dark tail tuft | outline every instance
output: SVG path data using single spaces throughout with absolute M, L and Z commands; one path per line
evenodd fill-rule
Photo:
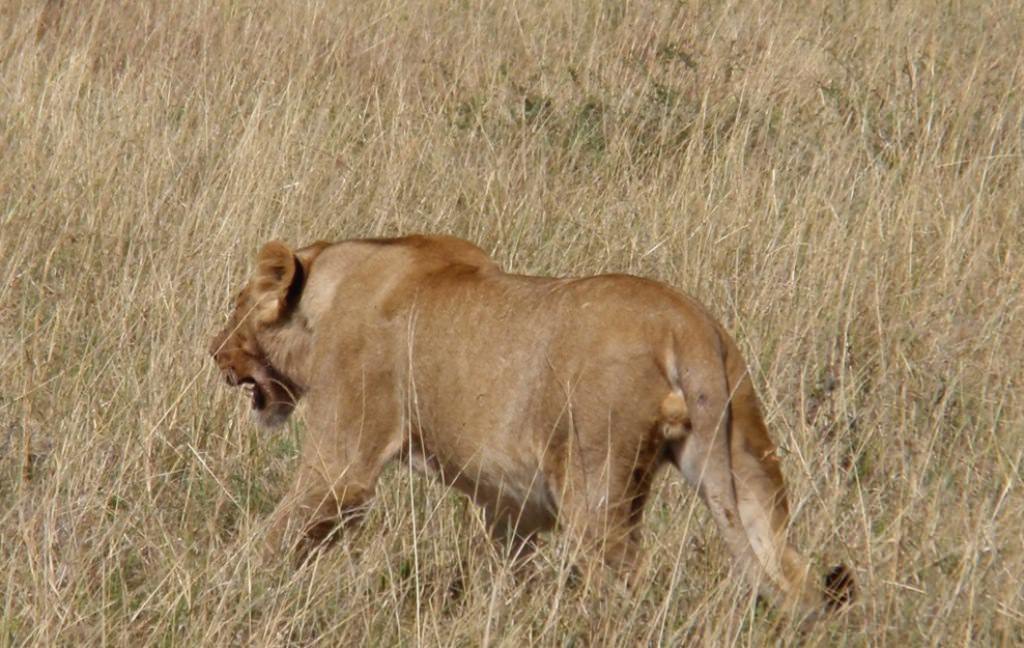
M 856 589 L 855 582 L 851 571 L 845 565 L 840 564 L 827 573 L 824 580 L 826 607 L 829 611 L 842 609 L 852 602 L 855 597 Z

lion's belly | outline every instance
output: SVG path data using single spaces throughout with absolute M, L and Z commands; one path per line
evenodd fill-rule
M 467 495 L 487 512 L 489 520 L 507 526 L 513 526 L 524 534 L 553 528 L 558 509 L 546 477 L 538 464 L 527 459 L 479 452 L 474 456 L 456 457 L 450 453 L 415 450 L 409 456 L 412 467 L 422 472 L 438 476 L 442 481 Z

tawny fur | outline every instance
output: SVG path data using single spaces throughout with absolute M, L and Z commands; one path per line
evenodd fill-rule
M 475 245 L 447 236 L 413 236 L 404 238 L 315 244 L 294 252 L 278 241 L 266 245 L 259 255 L 256 272 L 239 297 L 228 327 L 214 339 L 211 350 L 230 384 L 251 384 L 256 415 L 267 424 L 282 423 L 300 397 L 308 400 L 308 424 L 294 485 L 273 516 L 267 545 L 276 552 L 285 544 L 306 553 L 367 504 L 383 466 L 400 456 L 468 494 L 483 508 L 497 536 L 528 544 L 533 535 L 560 523 L 605 563 L 628 567 L 637 550 L 637 527 L 655 470 L 673 462 L 704 499 L 741 573 L 781 604 L 812 612 L 824 606 L 823 592 L 808 583 L 806 562 L 787 541 L 788 511 L 782 475 L 746 368 L 734 341 L 696 301 L 657 282 L 620 274 L 573 279 L 506 274 Z

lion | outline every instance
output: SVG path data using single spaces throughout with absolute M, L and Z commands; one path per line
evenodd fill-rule
M 763 596 L 808 616 L 847 603 L 854 587 L 846 567 L 833 569 L 822 588 L 810 583 L 808 562 L 787 541 L 789 514 L 784 482 L 748 371 L 735 342 L 699 302 L 661 283 L 621 273 L 569 279 L 507 274 L 476 245 L 453 237 L 414 235 L 401 238 L 320 242 L 295 250 L 276 240 L 265 245 L 225 327 L 212 341 L 210 351 L 228 385 L 248 388 L 256 420 L 269 427 L 281 425 L 304 399 L 307 422 L 293 485 L 270 518 L 266 544 L 272 554 L 286 547 L 300 563 L 315 549 L 329 542 L 367 507 L 383 467 L 399 458 L 464 493 L 480 506 L 494 537 L 526 552 L 538 533 L 560 526 L 603 565 L 628 570 L 638 554 L 638 527 L 655 473 L 662 465 L 673 465 L 704 501 L 739 570 Z

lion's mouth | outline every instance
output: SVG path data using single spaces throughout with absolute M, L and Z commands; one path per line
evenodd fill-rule
M 261 410 L 265 408 L 267 404 L 267 398 L 265 392 L 254 379 L 250 378 L 241 381 L 240 385 L 250 394 L 252 410 Z

